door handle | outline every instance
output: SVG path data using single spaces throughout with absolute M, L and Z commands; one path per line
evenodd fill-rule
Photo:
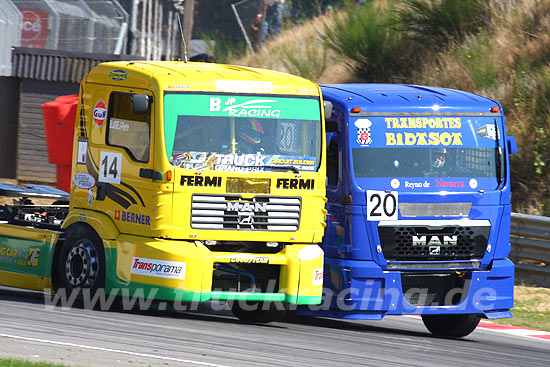
M 352 196 L 348 194 L 343 194 L 341 198 L 341 204 L 352 204 Z
M 144 178 L 149 178 L 153 180 L 161 180 L 163 179 L 163 175 L 162 172 L 151 169 L 141 168 L 139 172 L 139 177 Z

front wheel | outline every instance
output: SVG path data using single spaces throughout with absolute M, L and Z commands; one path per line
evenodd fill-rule
M 456 315 L 423 315 L 422 320 L 427 329 L 435 336 L 446 337 L 463 337 L 468 335 L 473 332 L 479 323 L 481 318 L 480 315 L 472 314 L 458 314 Z
M 67 235 L 57 258 L 56 271 L 56 283 L 55 287 L 57 292 L 65 290 L 67 299 L 72 299 L 80 303 L 84 301 L 84 306 L 94 308 L 94 305 L 87 305 L 85 301 L 90 301 L 94 300 L 94 296 L 100 291 L 104 291 L 105 281 L 105 257 L 102 241 L 98 234 L 90 228 L 86 226 L 77 224 L 70 227 L 67 231 Z
M 250 304 L 243 301 L 234 301 L 232 307 L 233 314 L 241 321 L 253 323 L 267 323 L 279 320 L 285 315 L 287 308 L 283 303 L 278 305 L 274 302 L 257 302 Z

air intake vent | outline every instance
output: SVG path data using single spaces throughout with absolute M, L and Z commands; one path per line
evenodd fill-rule
M 449 306 L 458 304 L 462 299 L 466 298 L 467 287 L 464 275 L 457 275 L 456 273 L 438 274 L 426 274 L 402 273 L 401 279 L 402 281 L 402 290 L 405 298 L 411 305 L 418 306 Z

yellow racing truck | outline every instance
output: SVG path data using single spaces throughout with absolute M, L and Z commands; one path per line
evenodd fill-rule
M 94 297 L 103 290 L 106 295 L 142 295 L 149 298 L 181 302 L 228 301 L 237 317 L 247 321 L 268 322 L 280 316 L 289 305 L 317 304 L 321 302 L 323 271 L 323 252 L 317 244 L 322 240 L 325 224 L 325 153 L 323 102 L 318 85 L 290 74 L 246 67 L 201 63 L 136 61 L 103 63 L 94 68 L 81 82 L 74 138 L 70 196 L 56 189 L 33 185 L 24 186 L 0 184 L 0 195 L 20 197 L 11 204 L 0 206 L 0 285 L 39 290 L 50 289 L 76 294 L 78 299 Z M 35 197 L 58 199 L 50 205 L 32 204 Z

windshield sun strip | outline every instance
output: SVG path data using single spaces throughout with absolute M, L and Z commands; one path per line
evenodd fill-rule
M 289 155 L 287 161 L 291 161 L 292 158 L 296 159 L 307 160 L 313 158 L 316 166 L 312 169 L 310 168 L 306 171 L 318 171 L 322 156 L 321 148 L 324 138 L 322 132 L 322 125 L 320 121 L 321 117 L 320 100 L 319 96 L 303 96 L 289 95 L 289 96 L 258 94 L 242 94 L 220 93 L 213 93 L 181 92 L 172 91 L 164 93 L 167 95 L 199 95 L 210 96 L 218 98 L 221 96 L 230 98 L 234 96 L 240 97 L 245 96 L 252 98 L 266 97 L 271 99 L 270 101 L 274 102 L 273 99 L 281 101 L 281 97 L 286 97 L 292 99 L 299 98 L 311 100 L 317 102 L 313 105 L 310 104 L 308 108 L 316 118 L 312 120 L 306 120 L 287 118 L 273 119 L 277 125 L 280 122 L 287 121 L 302 124 L 304 132 L 309 132 L 310 138 L 313 136 L 315 137 L 306 143 L 301 143 L 306 147 L 301 150 L 296 148 L 294 152 L 282 154 L 282 159 Z M 168 128 L 165 123 L 165 135 L 167 152 L 169 157 L 173 155 L 171 151 L 175 152 L 180 150 L 175 150 L 175 137 L 176 131 L 174 133 L 174 138 L 170 139 Z M 178 122 L 180 118 L 186 118 L 194 115 L 179 115 L 173 115 L 173 119 L 178 116 Z M 275 169 L 280 168 L 289 168 L 287 163 L 286 167 L 265 165 L 269 168 Z M 213 116 L 196 116 L 195 112 L 195 118 L 213 119 Z M 264 124 L 271 119 L 261 118 L 256 119 Z M 248 137 L 248 142 L 254 142 L 254 137 Z M 166 107 L 169 102 L 165 101 L 165 119 L 167 111 Z M 293 167 L 292 170 L 302 171 L 304 169 Z M 235 152 L 234 150 L 231 151 L 225 150 L 224 153 Z M 241 117 L 234 117 L 236 122 Z M 259 150 L 251 153 L 260 154 Z M 173 130 L 178 128 L 177 122 Z M 271 136 L 273 141 L 276 137 Z M 303 139 L 307 139 L 305 134 Z M 303 115 L 304 112 L 298 112 Z M 190 148 L 185 151 L 191 151 Z M 219 150 L 212 150 L 212 152 L 217 151 Z M 245 117 L 251 119 L 253 118 Z

